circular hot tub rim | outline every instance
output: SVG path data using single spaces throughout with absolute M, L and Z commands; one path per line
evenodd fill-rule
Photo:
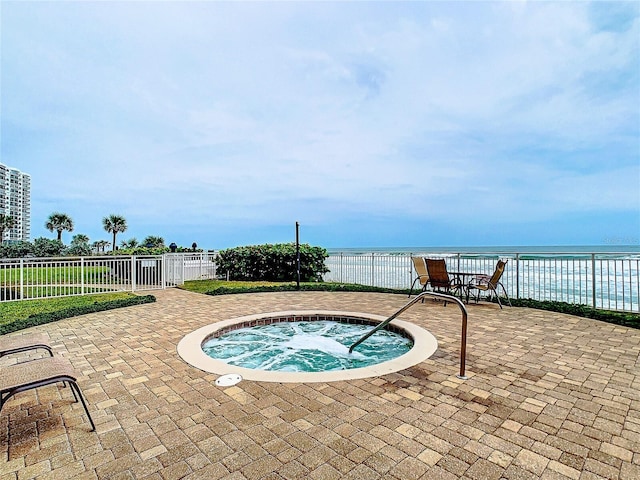
M 340 323 L 364 324 L 374 326 L 387 319 L 383 316 L 359 312 L 312 310 L 296 311 L 270 312 L 233 318 L 206 325 L 184 336 L 178 344 L 177 348 L 179 356 L 187 363 L 206 372 L 222 375 L 233 373 L 239 374 L 246 380 L 286 383 L 306 383 L 340 381 L 375 377 L 409 368 L 427 359 L 437 350 L 438 344 L 436 338 L 428 331 L 414 324 L 396 318 L 388 324 L 386 329 L 404 336 L 413 342 L 412 348 L 407 352 L 395 358 L 371 366 L 323 372 L 290 372 L 259 370 L 231 365 L 207 355 L 202 348 L 206 341 L 231 331 L 274 323 L 310 321 L 344 321 Z

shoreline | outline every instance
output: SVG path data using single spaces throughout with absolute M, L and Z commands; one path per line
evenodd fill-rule
M 621 254 L 628 255 L 640 254 L 640 245 L 613 245 L 579 246 L 486 246 L 464 247 L 359 247 L 325 248 L 330 255 L 345 254 L 353 255 L 366 254 L 405 254 L 446 254 L 497 255 L 513 255 L 517 254 L 536 255 L 580 255 L 595 254 L 610 255 Z

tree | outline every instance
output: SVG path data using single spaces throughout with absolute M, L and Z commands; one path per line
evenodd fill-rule
M 132 239 L 126 240 L 121 241 L 121 247 L 127 249 L 132 249 L 138 246 L 139 244 L 136 238 L 134 236 Z
M 73 236 L 70 246 L 64 250 L 64 254 L 70 256 L 86 256 L 91 254 L 91 248 L 89 244 L 89 236 L 82 234 L 78 234 Z
M 0 214 L 0 244 L 2 244 L 5 231 L 11 229 L 15 227 L 16 221 L 12 216 L 4 214 Z
M 92 243 L 92 246 L 98 254 L 101 250 L 104 254 L 105 248 L 105 247 L 109 245 L 111 243 L 108 241 L 104 240 L 100 240 Z
M 61 240 L 54 240 L 41 237 L 35 239 L 33 243 L 33 252 L 36 257 L 50 257 L 57 256 L 61 255 L 64 249 L 64 246 Z
M 61 241 L 62 232 L 65 230 L 72 232 L 74 227 L 72 219 L 67 215 L 63 213 L 57 212 L 53 212 L 49 217 L 45 225 L 45 226 L 50 232 L 57 231 L 57 240 Z
M 73 236 L 71 243 L 74 244 L 88 243 L 90 238 L 86 235 L 82 234 L 78 234 Z
M 164 242 L 164 238 L 163 238 L 159 236 L 147 236 L 142 242 L 142 246 L 150 248 L 162 248 L 165 246 Z
M 33 245 L 29 242 L 23 241 L 17 241 L 9 244 L 3 245 L 0 244 L 0 258 L 23 258 L 29 255 L 34 255 L 34 249 Z
M 115 251 L 116 249 L 116 237 L 117 233 L 125 232 L 127 228 L 126 220 L 124 217 L 112 214 L 107 217 L 103 218 L 103 225 L 105 230 L 113 235 L 112 250 Z

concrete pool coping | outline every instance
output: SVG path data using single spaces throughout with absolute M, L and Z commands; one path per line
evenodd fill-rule
M 288 372 L 257 370 L 235 366 L 210 357 L 203 351 L 202 345 L 217 332 L 239 324 L 246 324 L 279 317 L 304 317 L 315 316 L 360 318 L 375 323 L 383 322 L 387 317 L 369 313 L 325 310 L 294 310 L 288 311 L 262 313 L 228 319 L 201 327 L 183 337 L 177 347 L 178 354 L 187 363 L 205 372 L 221 375 L 238 374 L 245 380 L 285 383 L 310 383 L 343 381 L 375 377 L 397 372 L 413 366 L 427 359 L 434 354 L 438 347 L 437 339 L 428 331 L 414 324 L 395 318 L 390 324 L 404 331 L 413 341 L 413 347 L 406 353 L 394 359 L 366 367 L 335 371 L 321 372 Z

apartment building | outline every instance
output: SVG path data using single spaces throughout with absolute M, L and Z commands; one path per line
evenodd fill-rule
M 2 240 L 17 241 L 21 240 L 30 241 L 31 208 L 30 201 L 31 179 L 30 175 L 13 168 L 0 163 L 0 213 L 11 216 L 16 222 L 15 226 L 4 233 Z

